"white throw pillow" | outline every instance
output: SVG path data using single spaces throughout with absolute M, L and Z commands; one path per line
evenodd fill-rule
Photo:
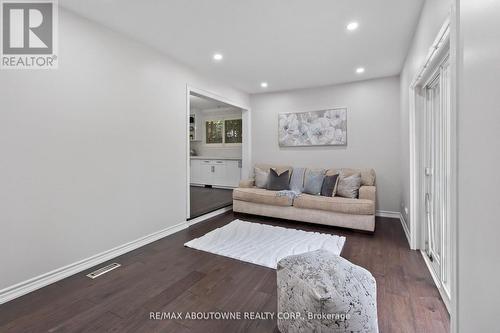
M 361 174 L 356 174 L 346 177 L 341 172 L 340 177 L 338 182 L 336 194 L 334 195 L 347 198 L 358 198 L 359 194 L 359 189 L 361 185 Z
M 255 186 L 259 188 L 267 188 L 267 186 L 269 175 L 269 170 L 267 170 L 267 172 L 261 169 L 257 168 L 256 167 L 254 171 L 255 173 Z

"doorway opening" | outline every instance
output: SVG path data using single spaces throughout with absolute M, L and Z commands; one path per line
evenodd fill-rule
M 232 189 L 238 186 L 239 182 L 244 174 L 244 163 L 246 159 L 248 135 L 246 131 L 248 127 L 247 120 L 247 109 L 230 102 L 225 99 L 207 92 L 188 88 L 187 104 L 188 108 L 187 140 L 188 144 L 188 177 L 187 220 L 191 220 L 210 213 L 232 206 Z

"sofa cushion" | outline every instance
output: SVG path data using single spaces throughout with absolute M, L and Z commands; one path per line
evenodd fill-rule
M 263 189 L 267 188 L 267 186 L 269 178 L 269 168 L 267 171 L 257 168 L 254 170 L 255 176 L 255 186 L 259 188 L 263 188 Z
M 346 176 L 342 173 L 340 173 L 337 189 L 336 196 L 339 196 L 347 198 L 358 198 L 359 194 L 359 189 L 361 185 L 361 177 L 360 173 L 349 176 Z
M 280 174 L 288 169 L 289 171 L 289 176 L 291 175 L 293 168 L 292 166 L 282 165 L 275 165 L 271 164 L 257 163 L 256 165 L 255 163 L 254 170 L 259 169 L 264 171 L 268 173 L 271 168 L 275 169 L 279 175 Z
M 293 168 L 292 174 L 290 178 L 290 185 L 289 183 L 290 190 L 301 193 L 304 189 L 304 180 L 305 176 L 306 168 Z
M 307 169 L 305 175 L 304 184 L 304 188 L 303 192 L 306 193 L 311 194 L 318 195 L 321 193 L 321 189 L 325 175 L 326 170 L 322 169 Z
M 284 190 L 288 190 L 289 188 L 289 170 L 286 170 L 280 174 L 277 173 L 275 169 L 271 168 L 270 171 L 268 179 L 267 188 L 269 190 L 279 191 Z
M 359 190 L 359 199 L 366 199 L 374 201 L 376 201 L 376 187 L 374 186 L 361 186 Z
M 238 187 L 249 188 L 254 187 L 255 185 L 255 180 L 253 179 L 246 179 L 244 180 L 240 180 L 239 185 Z
M 256 188 L 237 188 L 233 190 L 233 199 L 243 201 L 264 204 L 272 205 L 277 206 L 291 206 L 293 201 L 291 197 L 285 196 L 277 196 L 277 191 L 272 191 L 264 189 Z
M 363 169 L 362 169 L 341 168 L 341 173 L 346 177 L 356 174 L 361 174 L 361 185 L 370 186 L 374 186 L 375 184 L 375 173 L 374 169 L 367 168 Z
M 294 199 L 293 206 L 299 208 L 303 208 L 323 210 L 348 214 L 369 215 L 375 214 L 375 203 L 371 200 L 336 197 L 315 196 L 313 195 L 304 194 Z
M 324 196 L 331 197 L 335 195 L 339 176 L 339 174 L 333 174 L 335 175 L 331 175 L 325 176 L 322 186 L 321 191 L 321 195 Z

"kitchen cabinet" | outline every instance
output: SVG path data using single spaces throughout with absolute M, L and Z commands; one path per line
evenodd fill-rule
M 204 159 L 191 159 L 190 170 L 191 170 L 190 174 L 191 178 L 190 180 L 191 184 L 202 185 L 208 185 L 224 187 L 237 187 L 241 177 L 241 160 Z
M 191 160 L 190 163 L 190 182 L 196 184 L 201 183 L 201 161 L 199 160 Z
M 226 176 L 226 161 L 220 160 L 215 160 L 212 165 L 213 169 L 212 170 L 212 185 L 221 186 L 231 186 L 230 181 Z

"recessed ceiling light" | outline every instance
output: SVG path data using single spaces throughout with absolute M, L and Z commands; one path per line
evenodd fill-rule
M 361 74 L 365 72 L 365 68 L 361 67 L 360 67 L 356 69 L 356 73 Z
M 221 61 L 223 59 L 223 55 L 220 53 L 215 53 L 213 56 L 213 60 L 217 61 Z
M 263 82 L 259 85 L 263 88 L 267 88 L 268 87 L 268 83 L 267 82 Z
M 359 26 L 359 23 L 354 21 L 349 23 L 348 23 L 346 27 L 346 28 L 348 31 L 352 31 L 356 30 Z

